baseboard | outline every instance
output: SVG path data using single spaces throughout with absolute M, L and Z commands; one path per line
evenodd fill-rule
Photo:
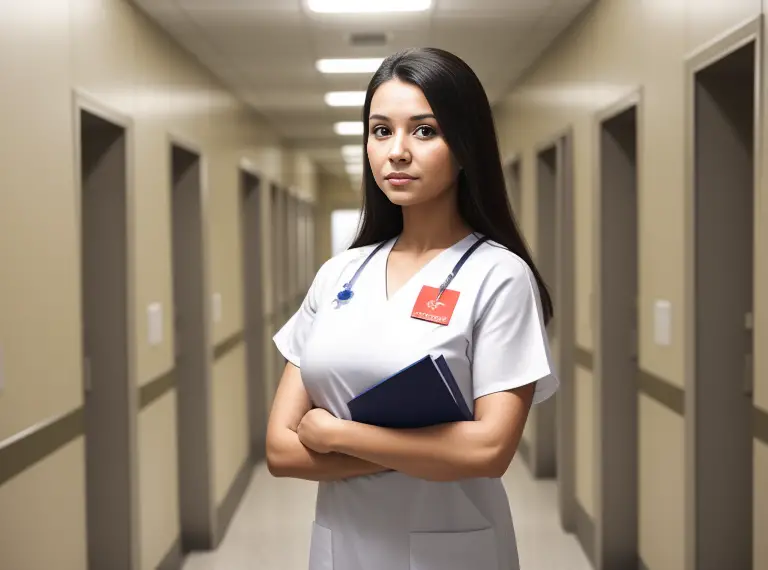
M 168 552 L 158 566 L 156 570 L 181 570 L 183 566 L 183 557 L 180 540 L 177 538 Z
M 583 550 L 594 567 L 595 564 L 595 528 L 593 520 L 586 512 L 577 499 L 576 504 L 576 536 Z
M 218 509 L 217 516 L 218 523 L 216 541 L 217 546 L 224 537 L 237 509 L 241 502 L 248 488 L 252 476 L 255 463 L 253 456 L 249 456 L 241 467 L 227 494 Z

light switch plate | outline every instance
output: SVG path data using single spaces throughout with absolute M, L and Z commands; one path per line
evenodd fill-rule
M 220 293 L 214 293 L 213 298 L 213 319 L 215 323 L 219 323 L 222 319 L 222 297 Z
M 162 305 L 159 303 L 153 303 L 148 306 L 147 312 L 148 318 L 148 341 L 151 346 L 156 346 L 162 343 L 163 339 L 163 326 Z
M 654 342 L 660 346 L 669 346 L 671 343 L 671 302 L 664 300 L 656 300 L 654 307 Z

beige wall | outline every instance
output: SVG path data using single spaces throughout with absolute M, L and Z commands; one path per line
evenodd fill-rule
M 0 66 L 4 71 L 0 147 L 0 358 L 5 385 L 0 394 L 0 443 L 34 425 L 81 407 L 79 259 L 73 89 L 102 107 L 133 122 L 133 165 L 134 268 L 136 384 L 144 385 L 173 367 L 169 181 L 169 135 L 187 141 L 202 151 L 206 177 L 210 291 L 222 294 L 223 319 L 212 327 L 212 342 L 217 343 L 242 329 L 238 166 L 243 158 L 265 179 L 295 186 L 301 195 L 313 201 L 317 192 L 314 165 L 301 153 L 286 153 L 269 127 L 224 90 L 200 65 L 124 0 L 35 0 L 10 4 L 0 10 Z M 84 442 L 82 436 L 0 487 L 0 554 L 3 568 L 81 570 L 85 567 Z M 154 569 L 178 535 L 175 396 L 171 391 L 140 413 L 138 427 L 141 569 Z M 214 365 L 213 415 L 215 497 L 220 503 L 247 454 L 243 350 L 237 348 Z M 153 302 L 163 303 L 165 339 L 162 345 L 150 348 L 146 339 L 146 306 Z M 264 268 L 270 268 L 269 209 L 264 208 Z M 268 312 L 272 291 L 267 273 L 264 293 Z
M 760 0 L 722 2 L 694 0 L 652 0 L 641 2 L 601 0 L 555 44 L 495 110 L 503 156 L 523 153 L 523 226 L 535 249 L 536 223 L 535 179 L 533 171 L 535 146 L 571 125 L 574 131 L 574 169 L 576 228 L 576 310 L 577 344 L 590 350 L 594 347 L 589 308 L 593 281 L 594 114 L 642 86 L 643 104 L 639 173 L 640 183 L 640 365 L 645 370 L 681 388 L 685 380 L 684 245 L 684 58 L 717 36 L 762 13 Z M 685 533 L 684 419 L 646 397 L 640 397 L 640 551 L 650 570 L 679 570 L 684 568 Z M 590 371 L 579 369 L 576 376 L 577 428 L 577 499 L 588 514 L 594 515 L 594 382 Z M 762 230 L 757 255 L 757 343 L 765 346 L 768 323 L 768 284 L 768 232 Z M 664 347 L 653 344 L 652 307 L 655 299 L 670 299 L 673 309 L 672 346 Z M 768 357 L 758 353 L 756 403 L 768 410 Z M 754 568 L 768 567 L 768 554 L 761 540 L 755 541 L 760 551 Z M 755 481 L 768 480 L 763 450 L 755 470 Z M 765 493 L 757 492 L 757 514 L 768 511 Z M 754 537 L 765 536 L 766 520 L 760 520 Z M 758 223 L 768 228 L 767 211 Z M 763 187 L 761 201 L 768 199 L 768 189 Z
M 362 193 L 352 188 L 348 176 L 338 176 L 321 171 L 318 177 L 319 195 L 317 206 L 316 233 L 316 258 L 318 266 L 331 257 L 332 250 L 331 231 L 331 213 L 338 209 L 353 209 L 362 207 Z

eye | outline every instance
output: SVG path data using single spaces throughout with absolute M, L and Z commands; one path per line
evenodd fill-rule
M 371 131 L 374 136 L 388 136 L 390 133 L 388 128 L 384 126 L 380 125 L 374 127 Z
M 417 128 L 415 132 L 422 138 L 431 138 L 437 134 L 436 129 L 428 125 L 422 125 Z

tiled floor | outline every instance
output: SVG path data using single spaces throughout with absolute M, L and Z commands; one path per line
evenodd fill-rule
M 183 570 L 306 570 L 307 566 L 310 528 L 314 513 L 316 483 L 297 480 L 272 478 L 264 465 L 260 465 L 255 473 L 248 491 L 233 520 L 227 535 L 216 553 L 192 554 L 185 563 Z M 591 566 L 582 551 L 574 536 L 563 533 L 559 526 L 555 482 L 535 482 L 520 459 L 515 459 L 504 479 L 514 517 L 520 555 L 521 570 L 591 570 Z

